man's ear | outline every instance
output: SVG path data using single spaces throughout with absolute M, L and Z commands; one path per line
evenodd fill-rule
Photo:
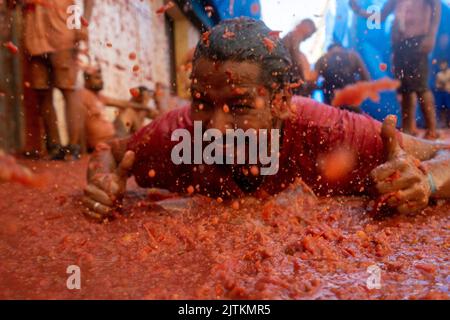
M 271 105 L 272 114 L 273 116 L 278 118 L 282 120 L 288 119 L 290 117 L 291 113 L 291 107 L 290 109 L 292 98 L 292 93 L 290 88 L 285 86 L 284 89 L 281 90 L 274 94 L 272 101 L 272 107 Z

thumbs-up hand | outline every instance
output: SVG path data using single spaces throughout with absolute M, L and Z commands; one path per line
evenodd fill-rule
M 100 173 L 96 174 L 88 181 L 88 185 L 84 190 L 83 202 L 86 207 L 86 214 L 95 219 L 100 220 L 112 215 L 113 209 L 121 205 L 126 189 L 126 185 L 129 175 L 129 173 L 134 163 L 135 157 L 135 153 L 127 150 L 118 166 L 109 173 Z
M 374 169 L 371 174 L 376 186 L 377 191 L 384 204 L 396 209 L 401 213 L 411 213 L 419 211 L 427 207 L 431 193 L 431 189 L 426 172 L 421 166 L 420 161 L 407 153 L 400 147 L 396 128 L 397 120 L 396 116 L 390 115 L 384 121 L 381 134 L 387 159 L 386 163 Z

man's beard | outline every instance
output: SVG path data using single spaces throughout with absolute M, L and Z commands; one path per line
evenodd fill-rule
M 265 177 L 261 175 L 254 176 L 251 172 L 250 165 L 232 165 L 231 167 L 232 175 L 233 179 L 242 190 L 248 193 L 252 193 L 257 191 L 257 190 L 261 185 Z
M 102 85 L 91 85 L 89 89 L 92 91 L 97 92 L 99 92 L 103 90 L 104 86 Z

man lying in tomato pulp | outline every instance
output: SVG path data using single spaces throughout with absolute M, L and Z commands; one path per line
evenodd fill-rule
M 192 104 L 170 111 L 128 139 L 111 141 L 107 144 L 99 144 L 88 165 L 88 182 L 83 200 L 89 215 L 98 219 L 106 218 L 120 205 L 126 190 L 126 181 L 132 174 L 141 187 L 166 189 L 172 192 L 189 194 L 196 193 L 219 199 L 235 198 L 245 196 L 274 195 L 284 190 L 299 177 L 319 195 L 365 194 L 371 190 L 390 207 L 401 212 L 415 212 L 427 207 L 431 198 L 450 198 L 450 157 L 448 145 L 425 141 L 401 133 L 396 130 L 397 119 L 393 116 L 387 117 L 383 124 L 367 116 L 347 112 L 304 98 L 292 95 L 291 90 L 299 84 L 292 84 L 291 61 L 276 32 L 271 31 L 263 22 L 245 18 L 224 21 L 203 35 L 197 46 L 193 62 L 192 81 Z M 195 136 L 195 123 L 201 123 L 203 130 L 214 129 L 224 135 L 230 129 L 253 130 L 257 131 L 278 129 L 280 134 L 276 174 L 262 175 L 263 164 L 235 164 L 178 164 L 173 158 L 173 151 L 180 141 L 172 141 L 174 131 L 181 129 Z M 351 165 L 343 174 L 336 176 L 324 174 L 323 159 L 337 150 L 345 150 L 350 156 L 348 161 L 327 165 Z M 270 148 L 275 142 L 269 141 L 264 147 Z

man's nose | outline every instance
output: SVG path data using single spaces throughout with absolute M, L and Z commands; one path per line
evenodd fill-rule
M 208 129 L 217 129 L 222 132 L 220 133 L 226 134 L 226 130 L 229 129 L 233 129 L 233 124 L 231 116 L 227 113 L 226 113 L 221 109 L 217 108 L 210 119 L 208 125 Z

